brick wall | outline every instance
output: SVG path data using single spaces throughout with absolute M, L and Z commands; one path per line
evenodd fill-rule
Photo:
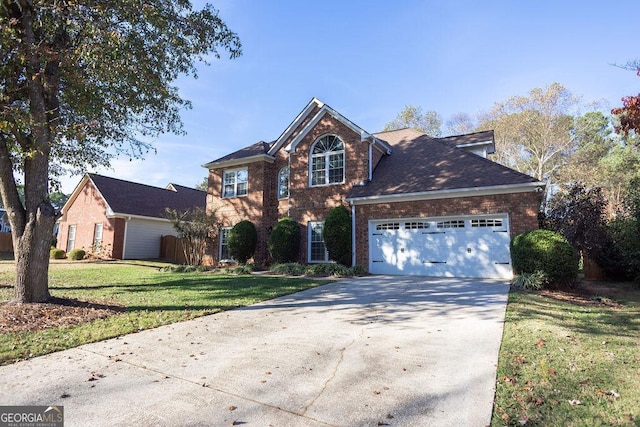
M 124 237 L 124 219 L 106 218 L 106 205 L 91 181 L 87 181 L 78 196 L 70 207 L 64 213 L 64 221 L 60 221 L 57 239 L 57 248 L 67 250 L 68 231 L 70 225 L 76 225 L 75 243 L 74 248 L 83 249 L 90 253 L 93 243 L 95 224 L 103 223 L 102 250 L 100 257 L 122 258 L 122 245 Z
M 541 194 L 532 192 L 497 195 L 455 198 L 407 202 L 384 203 L 356 206 L 356 248 L 357 264 L 368 266 L 368 220 L 403 218 L 466 215 L 486 214 L 509 213 L 510 233 L 512 237 L 523 232 L 538 228 L 537 215 L 541 200 Z

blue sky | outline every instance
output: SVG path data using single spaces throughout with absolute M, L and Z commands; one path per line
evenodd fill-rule
M 640 77 L 614 66 L 640 57 L 637 18 L 640 14 L 640 1 L 501 1 L 409 0 L 386 1 L 368 0 L 310 2 L 298 0 L 213 0 L 213 4 L 229 27 L 238 34 L 243 44 L 243 56 L 234 60 L 212 60 L 210 66 L 199 66 L 199 79 L 183 78 L 177 82 L 183 96 L 192 101 L 193 108 L 182 113 L 186 136 L 164 135 L 153 141 L 157 154 L 149 153 L 143 161 L 115 160 L 111 169 L 92 171 L 150 185 L 163 186 L 170 182 L 191 186 L 200 183 L 207 173 L 202 164 L 260 140 L 270 141 L 278 137 L 311 98 L 317 97 L 369 132 L 380 131 L 405 105 L 420 105 L 425 110 L 437 110 L 445 121 L 455 113 L 465 112 L 473 116 L 514 95 L 525 95 L 532 88 L 559 82 L 587 102 L 598 101 L 606 112 L 619 104 L 622 96 L 640 93 Z M 81 177 L 71 177 L 63 181 L 63 191 L 70 193 Z

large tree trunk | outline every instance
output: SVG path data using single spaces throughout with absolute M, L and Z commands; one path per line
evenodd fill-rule
M 13 240 L 16 265 L 16 281 L 14 291 L 14 303 L 43 302 L 50 298 L 48 287 L 49 252 L 51 245 L 55 216 L 53 206 L 44 202 L 36 211 L 28 214 L 28 218 L 24 232 L 21 236 L 15 236 Z

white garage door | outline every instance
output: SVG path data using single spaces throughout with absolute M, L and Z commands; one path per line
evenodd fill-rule
M 161 237 L 167 235 L 175 235 L 177 234 L 170 221 L 147 220 L 145 219 L 133 218 L 128 221 L 126 226 L 124 250 L 123 259 L 145 259 L 158 258 L 160 255 L 160 247 Z
M 509 245 L 510 240 L 507 215 L 482 216 L 446 218 L 402 219 L 369 221 L 369 271 L 374 274 L 409 275 L 421 275 L 443 277 L 499 278 L 511 279 L 512 275 Z

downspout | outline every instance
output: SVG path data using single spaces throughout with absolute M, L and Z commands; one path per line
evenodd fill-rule
M 350 202 L 351 206 L 352 214 L 352 265 L 355 266 L 356 264 L 356 210 L 354 202 Z
M 289 173 L 288 182 L 288 187 L 287 206 L 287 217 L 291 218 L 290 217 L 290 207 L 291 187 L 291 151 L 289 151 L 288 154 L 288 169 Z
M 126 217 L 125 219 L 124 217 L 125 223 L 123 238 L 122 257 L 123 260 L 126 259 L 125 256 L 126 252 L 127 235 L 128 227 L 128 223 L 131 218 L 132 217 Z

